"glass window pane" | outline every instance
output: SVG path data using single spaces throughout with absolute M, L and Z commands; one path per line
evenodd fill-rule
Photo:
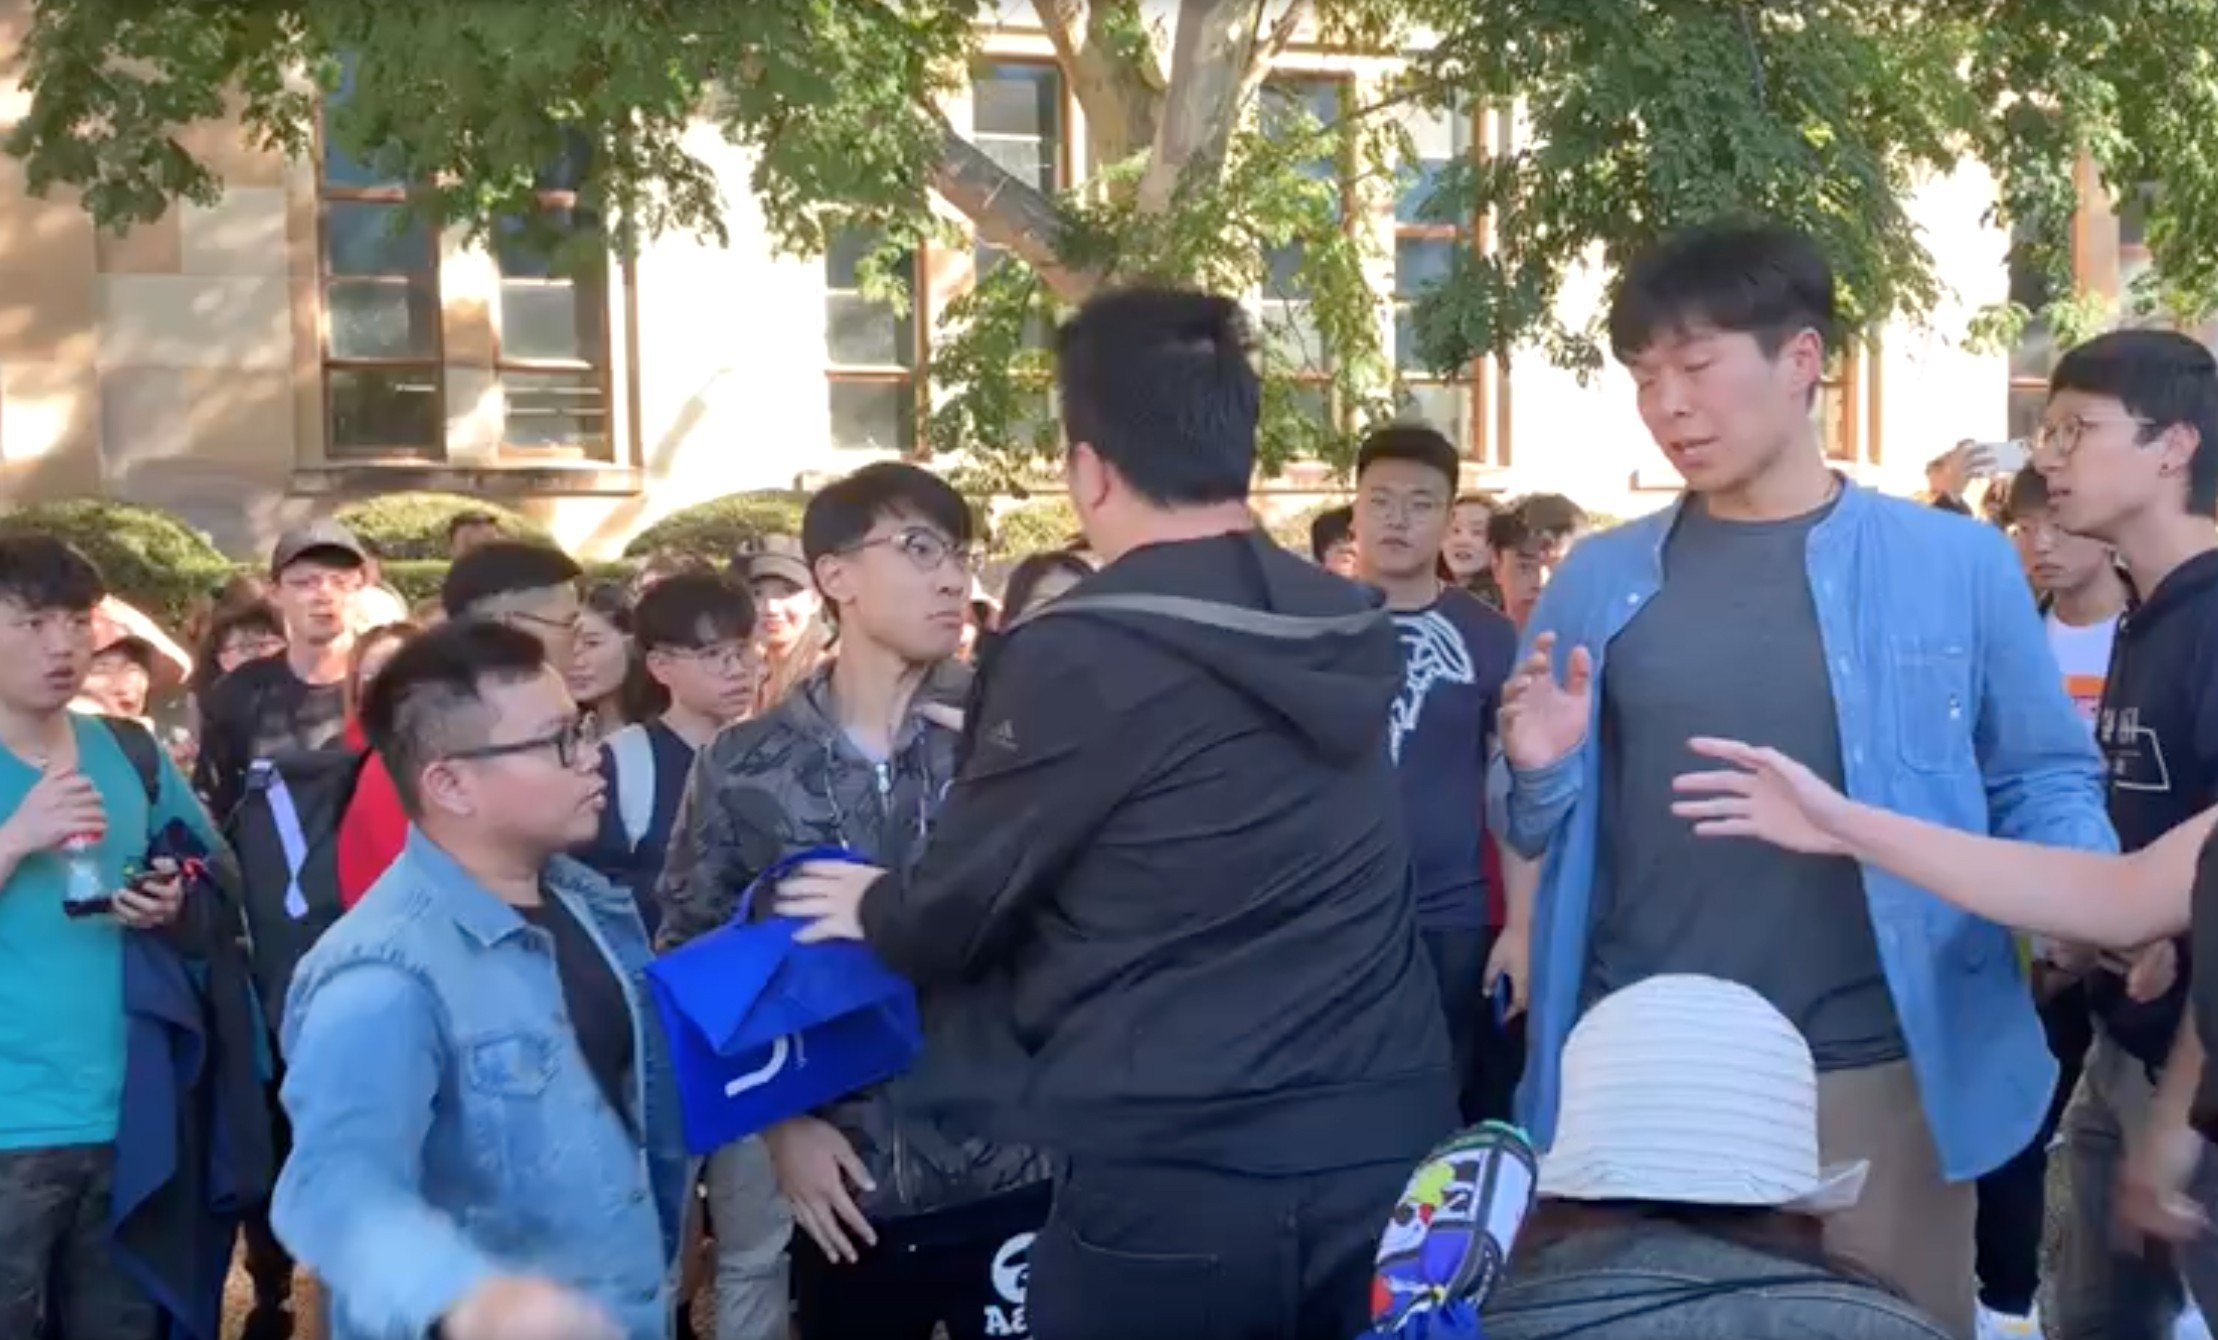
M 599 285 L 568 282 L 513 281 L 502 285 L 501 350 L 504 358 L 578 361 L 599 364 L 606 360 L 605 294 Z
M 549 207 L 529 222 L 509 216 L 497 220 L 492 234 L 491 245 L 495 260 L 504 278 L 596 278 L 601 270 L 600 257 L 576 255 L 580 248 L 570 246 L 562 257 L 564 265 L 557 269 L 556 256 L 579 231 L 598 229 L 597 216 L 591 211 Z
M 915 401 L 912 385 L 905 381 L 867 382 L 833 380 L 829 385 L 829 408 L 832 446 L 840 450 L 894 451 L 906 453 L 913 449 L 915 432 Z
M 2007 428 L 2009 437 L 2014 440 L 2029 440 L 2036 436 L 2044 419 L 2048 398 L 2048 389 L 2045 382 L 2013 383 L 2008 391 Z
M 326 273 L 336 275 L 429 275 L 434 265 L 429 232 L 422 218 L 403 205 L 349 201 L 327 201 L 324 220 Z
M 1302 418 L 1327 428 L 1331 427 L 1333 422 L 1330 407 L 1330 387 L 1322 384 L 1303 384 L 1289 389 L 1289 402 L 1295 414 Z
M 371 452 L 406 452 L 439 455 L 443 444 L 435 367 L 400 369 L 331 368 L 328 374 L 330 449 L 334 455 Z
M 1310 304 L 1302 302 L 1266 301 L 1261 304 L 1260 321 L 1262 343 L 1278 367 L 1297 372 L 1324 373 L 1330 370 L 1329 352 L 1316 326 Z
M 1460 244 L 1458 239 L 1447 237 L 1397 237 L 1396 242 L 1395 288 L 1396 295 L 1415 297 L 1446 280 L 1452 268 L 1455 250 Z
M 1264 256 L 1266 271 L 1264 290 L 1266 297 L 1299 299 L 1307 296 L 1307 285 L 1300 272 L 1304 257 L 1304 249 L 1299 243 L 1266 249 Z
M 1394 354 L 1396 371 L 1429 373 L 1420 360 L 1412 306 L 1407 303 L 1397 303 L 1395 309 L 1395 335 Z
M 973 130 L 980 134 L 1051 140 L 1059 138 L 1060 71 L 1052 65 L 990 64 L 978 67 L 973 74 Z
M 979 135 L 973 140 L 977 147 L 1011 175 L 1036 187 L 1044 192 L 1053 193 L 1057 188 L 1057 151 L 1053 142 L 1021 138 Z
M 1848 410 L 1848 388 L 1840 380 L 1821 383 L 1817 407 L 1818 425 L 1825 453 L 1828 459 L 1853 462 L 1856 458 L 1856 445 L 1849 433 Z
M 907 316 L 894 311 L 889 305 L 864 298 L 858 294 L 835 292 L 827 295 L 826 336 L 828 358 L 834 365 L 854 367 L 909 367 L 913 362 L 915 349 Z
M 598 370 L 521 371 L 510 369 L 500 373 L 506 405 L 505 444 L 520 448 L 574 448 L 605 458 L 609 441 L 607 396 Z
M 325 99 L 321 131 L 324 179 L 330 185 L 359 189 L 397 187 L 402 183 L 397 173 L 374 166 L 378 154 L 366 153 L 357 158 L 336 144 L 333 113 L 352 98 L 356 78 L 357 58 L 352 52 L 340 54 L 338 83 Z
M 1403 387 L 1397 397 L 1397 416 L 1400 421 L 1422 423 L 1437 429 L 1467 455 L 1471 449 L 1469 426 L 1471 403 L 1470 387 L 1465 383 L 1411 383 Z
M 427 284 L 384 280 L 333 280 L 325 284 L 330 353 L 334 357 L 348 359 L 402 359 L 435 357 L 438 349 L 439 314 L 436 299 Z

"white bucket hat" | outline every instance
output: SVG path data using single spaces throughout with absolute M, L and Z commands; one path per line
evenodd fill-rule
M 1540 1164 L 1539 1195 L 1568 1201 L 1625 1200 L 1774 1208 L 1808 1214 L 1834 1213 L 1856 1203 L 1869 1165 L 1819 1166 L 1816 1072 L 1808 1044 L 1793 1025 L 1757 993 L 1739 984 L 1703 976 L 1668 975 L 1647 979 L 1602 999 L 1573 1029 L 1564 1051 L 1561 1108 L 1554 1145 Z

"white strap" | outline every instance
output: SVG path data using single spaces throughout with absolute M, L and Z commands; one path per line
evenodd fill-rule
M 295 804 L 281 773 L 273 767 L 267 769 L 264 791 L 288 868 L 288 883 L 283 905 L 288 916 L 295 921 L 305 918 L 309 911 L 299 880 L 306 858 L 307 845 Z
M 651 739 L 644 725 L 634 724 L 620 729 L 608 738 L 607 744 L 614 762 L 614 774 L 620 822 L 630 848 L 636 850 L 651 824 L 656 800 L 655 758 Z

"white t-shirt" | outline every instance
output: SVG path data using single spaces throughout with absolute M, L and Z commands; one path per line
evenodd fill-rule
M 2051 610 L 2045 621 L 2047 638 L 2063 675 L 2066 690 L 2076 708 L 2092 729 L 2096 721 L 2118 623 L 2115 615 L 2093 624 L 2081 626 L 2065 623 Z

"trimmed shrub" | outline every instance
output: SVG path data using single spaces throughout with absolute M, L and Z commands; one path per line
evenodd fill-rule
M 339 508 L 334 517 L 372 547 L 386 563 L 387 569 L 405 561 L 445 561 L 448 556 L 448 526 L 455 516 L 471 511 L 494 515 L 506 532 L 517 538 L 552 544 L 551 536 L 537 522 L 509 509 L 468 496 L 431 492 L 402 492 L 371 498 Z
M 202 534 L 175 516 L 155 508 L 98 499 L 80 498 L 25 506 L 0 516 L 0 533 L 40 533 L 58 536 L 74 545 L 98 566 L 110 591 L 181 636 L 196 601 L 211 594 L 239 568 Z
M 1038 552 L 1064 549 L 1080 536 L 1081 530 L 1077 515 L 1067 497 L 1059 495 L 1033 498 L 1005 511 L 994 524 L 990 551 L 996 557 L 1018 558 Z
M 633 537 L 623 552 L 626 558 L 641 559 L 662 551 L 696 555 L 721 564 L 746 542 L 774 534 L 798 535 L 808 495 L 792 491 L 762 490 L 732 494 L 675 511 Z

